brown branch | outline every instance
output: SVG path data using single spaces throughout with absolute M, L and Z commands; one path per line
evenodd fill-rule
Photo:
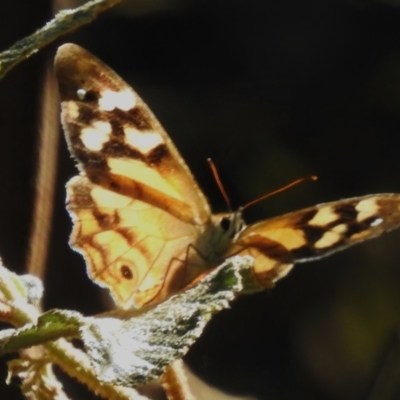
M 164 374 L 161 379 L 162 385 L 164 389 L 167 394 L 169 400 L 196 400 L 190 389 L 188 381 L 185 370 L 183 361 L 181 360 L 177 360 L 170 365 Z
M 59 138 L 58 129 L 59 111 L 57 89 L 54 75 L 49 64 L 46 69 L 42 99 L 42 107 L 41 126 L 39 130 L 39 151 L 38 155 L 36 183 L 36 192 L 32 222 L 29 251 L 26 263 L 26 272 L 43 279 L 48 251 L 49 238 L 52 220 L 53 210 L 55 184 L 57 167 L 58 143 Z
M 31 35 L 20 40 L 7 50 L 0 54 L 0 80 L 4 77 L 7 72 L 20 62 L 29 57 L 59 37 L 78 28 L 79 27 L 90 22 L 96 18 L 98 14 L 108 9 L 122 1 L 123 0 L 92 0 L 82 6 L 75 9 L 63 10 L 58 13 L 53 20 L 49 21 L 45 26 Z

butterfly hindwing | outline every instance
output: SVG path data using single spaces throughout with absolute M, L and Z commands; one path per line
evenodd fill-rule
M 123 307 L 139 307 L 161 295 L 163 289 L 177 292 L 180 288 L 172 289 L 179 283 L 172 281 L 183 267 L 181 260 L 185 260 L 187 246 L 194 241 L 198 233 L 193 225 L 177 220 L 173 215 L 145 203 L 105 189 L 98 185 L 93 185 L 87 177 L 77 176 L 67 183 L 67 207 L 73 219 L 74 227 L 69 244 L 84 255 L 90 277 L 99 284 L 110 289 L 116 302 Z

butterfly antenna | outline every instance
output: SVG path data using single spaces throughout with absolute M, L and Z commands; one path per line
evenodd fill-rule
M 223 196 L 229 210 L 231 211 L 232 209 L 230 200 L 227 194 L 219 176 L 218 171 L 214 163 L 211 158 L 208 158 L 207 161 L 208 162 L 212 172 L 215 180 L 222 195 Z
M 248 207 L 265 199 L 272 196 L 284 191 L 305 181 L 310 180 L 314 181 L 318 179 L 318 177 L 316 176 L 307 176 L 309 177 L 304 177 L 296 180 L 287 185 L 276 190 L 260 197 L 248 203 L 241 208 L 243 209 L 248 208 Z

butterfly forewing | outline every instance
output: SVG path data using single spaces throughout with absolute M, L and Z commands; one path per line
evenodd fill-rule
M 209 223 L 210 210 L 207 202 L 187 166 L 172 142 L 150 110 L 136 93 L 117 74 L 88 52 L 76 45 L 66 44 L 59 48 L 55 61 L 55 67 L 62 104 L 62 120 L 70 151 L 79 162 L 80 167 L 93 182 L 147 202 L 175 214 L 179 218 L 191 223 L 200 225 Z

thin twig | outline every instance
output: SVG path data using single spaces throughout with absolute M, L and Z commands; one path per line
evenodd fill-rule
M 7 72 L 20 62 L 24 60 L 59 37 L 78 28 L 79 27 L 90 22 L 97 17 L 98 14 L 112 7 L 123 0 L 92 0 L 82 6 L 75 9 L 63 10 L 58 13 L 53 20 L 49 21 L 45 26 L 29 36 L 19 41 L 7 50 L 0 54 L 0 80 L 4 77 Z
M 46 69 L 42 99 L 42 105 L 41 128 L 39 129 L 38 164 L 36 183 L 36 192 L 32 222 L 29 251 L 26 263 L 26 272 L 43 279 L 48 250 L 49 240 L 53 210 L 55 184 L 57 168 L 56 167 L 58 144 L 59 139 L 58 126 L 59 112 L 57 90 L 55 79 L 50 64 Z
M 169 400 L 195 400 L 195 398 L 191 391 L 186 374 L 183 361 L 181 360 L 176 360 L 170 365 L 164 374 L 161 379 L 163 387 L 167 394 Z

